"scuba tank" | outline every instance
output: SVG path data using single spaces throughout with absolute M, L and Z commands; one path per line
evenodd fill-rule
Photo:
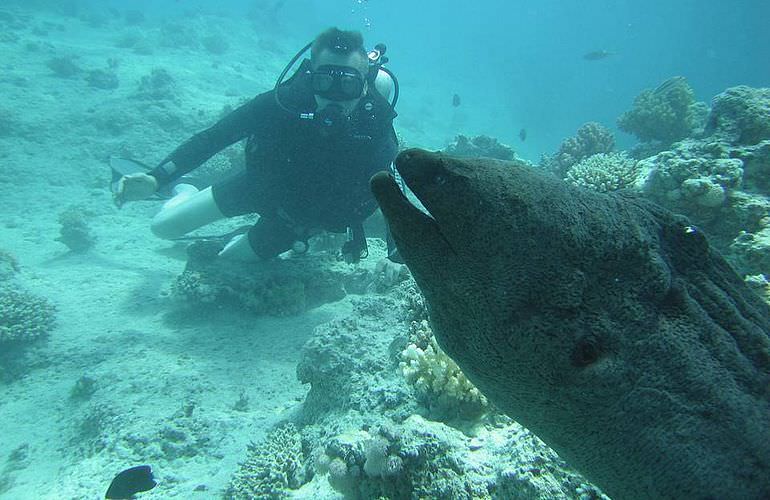
M 319 125 L 321 133 L 330 137 L 343 135 L 350 126 L 350 121 L 343 111 L 341 106 L 333 102 L 320 111 L 293 108 L 281 99 L 281 90 L 287 87 L 299 77 L 311 75 L 312 69 L 310 60 L 306 58 L 300 64 L 297 70 L 286 80 L 286 76 L 299 60 L 311 47 L 313 42 L 309 42 L 294 55 L 281 72 L 274 86 L 274 96 L 276 104 L 283 110 L 301 120 L 311 120 Z M 385 55 L 387 48 L 385 44 L 379 42 L 373 49 L 367 52 L 368 64 L 368 70 L 365 79 L 370 87 L 376 89 L 376 80 L 381 71 L 389 76 L 393 82 L 393 96 L 387 103 L 392 114 L 395 115 L 395 109 L 399 96 L 399 86 L 397 78 L 391 70 L 384 66 L 390 59 Z M 348 240 L 343 246 L 342 251 L 348 260 L 354 263 L 368 256 L 368 249 L 362 221 L 356 221 L 347 230 Z M 373 102 L 364 103 L 364 108 L 368 110 L 373 109 Z

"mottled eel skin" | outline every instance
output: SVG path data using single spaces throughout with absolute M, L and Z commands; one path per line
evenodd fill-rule
M 432 219 L 409 204 L 388 174 L 377 174 L 371 183 L 401 254 L 424 294 L 438 343 L 492 402 L 532 431 L 614 499 L 770 499 L 770 309 L 710 246 L 706 237 L 683 218 L 635 197 L 595 193 L 574 187 L 519 163 L 482 159 L 457 159 L 419 149 L 401 152 L 395 164 L 406 182 L 431 213 Z

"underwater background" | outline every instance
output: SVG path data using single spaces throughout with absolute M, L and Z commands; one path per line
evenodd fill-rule
M 579 186 L 604 192 L 627 187 L 695 220 L 758 293 L 770 298 L 770 64 L 770 3 L 761 1 L 599 1 L 477 2 L 353 0 L 175 1 L 3 1 L 0 5 L 0 499 L 102 498 L 114 475 L 130 466 L 152 464 L 159 486 L 137 498 L 600 498 L 604 495 L 528 431 L 494 409 L 436 344 L 421 295 L 405 268 L 396 276 L 378 264 L 386 251 L 377 231 L 370 231 L 370 257 L 355 266 L 336 259 L 339 239 L 319 237 L 307 258 L 283 261 L 259 270 L 211 263 L 182 244 L 158 240 L 148 228 L 158 200 L 114 207 L 110 190 L 110 157 L 129 157 L 154 166 L 179 144 L 258 93 L 269 90 L 294 53 L 327 26 L 361 30 L 369 48 L 383 41 L 401 92 L 394 126 L 404 146 L 527 161 Z M 243 167 L 242 145 L 235 145 L 206 162 L 199 173 L 211 183 Z M 751 134 L 735 134 L 708 125 L 712 117 L 728 116 Z M 201 235 L 226 233 L 247 218 L 202 228 Z

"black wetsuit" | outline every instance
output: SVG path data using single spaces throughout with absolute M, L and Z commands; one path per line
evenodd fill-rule
M 396 114 L 386 99 L 373 89 L 363 97 L 351 116 L 351 133 L 338 136 L 324 136 L 316 120 L 301 119 L 298 112 L 315 110 L 315 100 L 306 77 L 299 75 L 280 88 L 281 103 L 298 113 L 288 113 L 275 102 L 274 90 L 261 94 L 232 112 L 208 129 L 197 134 L 180 146 L 150 173 L 158 179 L 160 185 L 166 185 L 199 166 L 212 156 L 229 145 L 246 138 L 246 170 L 239 175 L 216 184 L 212 188 L 215 202 L 225 216 L 259 213 L 261 219 L 249 232 L 250 245 L 261 258 L 270 258 L 290 248 L 294 241 L 305 239 L 310 232 L 319 229 L 342 233 L 349 227 L 362 233 L 362 221 L 375 211 L 376 203 L 369 189 L 369 179 L 375 172 L 388 169 L 397 153 L 397 141 L 392 122 Z M 177 169 L 169 173 L 166 166 L 170 160 Z

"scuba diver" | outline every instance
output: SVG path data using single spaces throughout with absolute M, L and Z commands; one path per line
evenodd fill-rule
M 369 187 L 369 179 L 375 172 L 389 169 L 397 153 L 397 138 L 392 125 L 398 93 L 398 82 L 386 67 L 385 46 L 381 44 L 367 54 L 361 33 L 330 28 L 319 35 L 296 54 L 283 71 L 273 89 L 259 95 L 233 111 L 209 128 L 195 135 L 178 147 L 153 170 L 122 175 L 115 185 L 115 200 L 118 206 L 127 201 L 142 200 L 183 181 L 182 177 L 228 146 L 245 138 L 246 169 L 242 173 L 201 190 L 185 184 L 177 185 L 178 194 L 169 200 L 151 222 L 153 234 L 165 239 L 176 239 L 195 229 L 222 218 L 257 212 L 261 218 L 247 232 L 234 236 L 218 254 L 223 257 L 249 261 L 270 259 L 288 250 L 303 252 L 308 248 L 308 238 L 322 231 L 349 234 L 341 252 L 348 262 L 357 262 L 369 254 L 362 224 L 378 207 Z M 286 74 L 309 48 L 311 54 L 291 77 L 284 81 Z M 399 262 L 395 248 L 387 237 L 390 261 Z

